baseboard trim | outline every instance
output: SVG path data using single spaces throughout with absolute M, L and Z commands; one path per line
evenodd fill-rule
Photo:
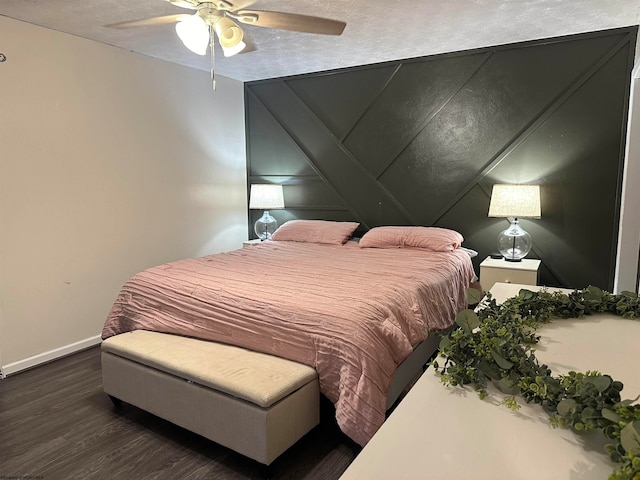
M 80 341 L 52 350 L 23 359 L 0 367 L 1 377 L 2 378 L 19 372 L 57 359 L 100 344 L 101 340 L 101 336 L 97 335 Z

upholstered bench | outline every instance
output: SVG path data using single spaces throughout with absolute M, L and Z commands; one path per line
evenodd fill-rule
M 116 404 L 123 401 L 136 406 L 262 463 L 268 465 L 312 428 L 319 423 L 319 386 L 316 371 L 311 367 L 284 359 L 228 345 L 149 331 L 139 330 L 110 337 L 102 343 L 102 362 L 103 388 Z

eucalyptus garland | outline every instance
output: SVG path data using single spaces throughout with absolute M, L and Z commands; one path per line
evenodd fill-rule
M 613 294 L 591 286 L 568 294 L 560 292 L 520 290 L 519 294 L 498 305 L 489 293 L 475 310 L 464 310 L 456 316 L 456 325 L 442 335 L 439 355 L 446 360 L 441 368 L 437 361 L 432 362 L 443 383 L 450 386 L 471 385 L 478 391 L 481 399 L 487 396 L 487 386 L 491 383 L 508 396 L 502 403 L 513 410 L 520 408 L 516 395 L 526 402 L 540 404 L 549 412 L 551 424 L 556 427 L 571 428 L 578 431 L 601 430 L 609 441 L 605 448 L 612 461 L 622 464 L 609 476 L 609 480 L 640 480 L 640 405 L 631 400 L 621 400 L 622 383 L 598 371 L 570 372 L 566 375 L 554 376 L 548 366 L 539 363 L 534 354 L 534 347 L 541 338 L 535 334 L 539 326 L 556 318 L 577 318 L 596 313 L 610 313 L 629 319 L 640 318 L 640 298 L 633 291 Z M 469 304 L 479 303 L 480 297 L 478 290 L 468 290 Z

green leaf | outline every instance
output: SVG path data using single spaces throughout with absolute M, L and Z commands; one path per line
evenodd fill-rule
M 520 389 L 517 384 L 517 381 L 514 382 L 513 380 L 507 377 L 505 377 L 496 382 L 495 383 L 496 387 L 503 393 L 511 395 L 516 395 L 520 393 Z
M 480 325 L 480 320 L 478 316 L 474 311 L 469 309 L 465 309 L 458 313 L 455 318 L 456 323 L 467 333 L 470 333 L 476 328 Z
M 601 416 L 599 412 L 595 408 L 589 407 L 587 407 L 582 410 L 581 414 L 581 418 L 584 422 L 585 421 L 590 419 L 601 418 Z
M 499 367 L 505 370 L 509 370 L 513 367 L 513 363 L 507 360 L 494 350 L 491 350 L 491 355 L 492 353 L 493 358 Z
M 614 424 L 610 424 L 603 428 L 603 433 L 607 439 L 616 439 L 619 432 L 619 428 L 615 425 Z
M 495 364 L 489 362 L 489 361 L 483 359 L 478 362 L 477 367 L 484 375 L 493 380 L 498 380 L 501 378 L 502 370 L 496 368 Z
M 592 303 L 600 303 L 603 298 L 603 292 L 600 288 L 592 286 L 588 286 L 585 290 L 583 297 L 587 302 Z
M 620 441 L 622 446 L 626 452 L 630 453 L 634 456 L 640 456 L 640 420 L 637 420 L 628 424 L 622 429 L 621 434 Z
M 640 400 L 640 395 L 639 395 L 634 399 L 626 399 L 619 402 L 614 405 L 614 408 L 624 407 L 625 406 L 629 406 L 636 402 L 639 398 Z
M 535 293 L 529 290 L 525 289 L 521 289 L 519 292 L 518 296 L 525 300 L 529 300 L 533 298 L 535 295 Z
M 520 405 L 517 401 L 513 396 L 512 396 L 505 398 L 502 403 L 502 404 L 506 406 L 510 409 L 514 411 L 516 411 L 520 409 Z
M 484 294 L 480 291 L 474 288 L 467 288 L 465 292 L 465 300 L 468 305 L 475 305 L 479 303 L 482 299 Z
M 617 424 L 621 421 L 622 421 L 622 418 L 615 412 L 609 409 L 605 408 L 604 407 L 601 411 L 602 416 L 606 419 Z
M 608 389 L 612 382 L 611 377 L 605 375 L 601 376 L 591 376 L 585 378 L 585 382 L 593 384 L 600 393 L 604 392 Z
M 439 350 L 448 350 L 451 344 L 451 340 L 449 336 L 448 335 L 443 337 L 442 337 L 439 343 Z
M 614 450 L 615 451 L 611 451 L 609 455 L 612 462 L 617 463 L 621 463 L 622 461 L 622 457 L 618 452 Z
M 558 414 L 562 416 L 566 416 L 572 413 L 575 409 L 577 405 L 576 401 L 572 399 L 562 399 L 557 406 L 557 410 Z

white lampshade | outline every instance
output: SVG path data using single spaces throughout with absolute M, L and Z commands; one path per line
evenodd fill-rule
M 540 189 L 539 185 L 530 185 L 498 184 L 493 186 L 488 216 L 493 217 L 535 218 L 541 218 L 540 195 Z
M 279 225 L 276 220 L 269 213 L 268 209 L 279 209 L 284 208 L 284 204 L 283 189 L 281 185 L 265 184 L 251 184 L 249 209 L 263 209 L 265 210 L 261 218 L 256 221 L 254 225 L 254 230 L 257 236 L 262 240 L 269 240 Z
M 249 209 L 279 209 L 284 208 L 284 204 L 283 189 L 281 185 L 267 184 L 252 184 L 250 192 L 250 198 Z
M 210 39 L 209 29 L 205 22 L 197 13 L 177 22 L 175 28 L 177 34 L 187 48 L 197 54 L 205 56 Z
M 532 247 L 532 240 L 530 235 L 520 226 L 518 218 L 541 218 L 540 195 L 540 189 L 538 185 L 520 185 L 498 184 L 493 186 L 488 217 L 511 217 L 511 223 L 509 227 L 498 235 L 497 244 L 499 250 L 506 261 L 520 262 L 530 251 Z

